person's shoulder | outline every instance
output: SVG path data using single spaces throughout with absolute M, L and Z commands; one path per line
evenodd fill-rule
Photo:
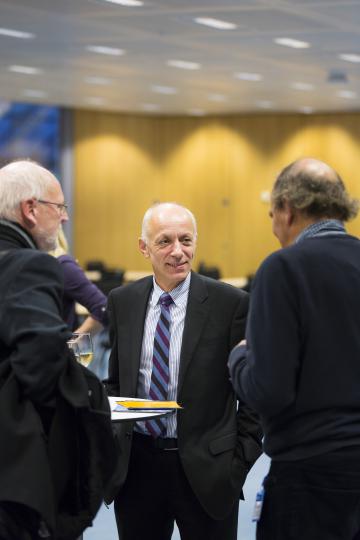
M 61 268 L 56 259 L 45 252 L 33 249 L 18 249 L 20 250 L 15 250 L 9 255 L 12 259 L 8 260 L 7 264 L 9 272 L 13 271 L 20 279 L 20 276 L 25 279 L 33 279 L 37 282 L 43 279 L 45 283 L 61 284 L 62 286 L 63 278 Z
M 75 259 L 72 255 L 66 253 L 66 254 L 59 255 L 57 258 L 58 262 L 62 264 L 71 264 L 78 265 L 78 264 Z
M 297 249 L 297 245 L 291 245 L 291 246 L 279 249 L 275 251 L 270 254 L 263 260 L 258 269 L 256 273 L 258 275 L 264 272 L 271 273 L 275 273 L 281 268 L 293 259 L 297 257 L 296 253 Z
M 53 269 L 56 271 L 60 272 L 58 263 L 56 259 L 47 253 L 43 251 L 32 249 L 22 249 L 16 251 L 15 255 L 24 265 L 31 266 L 37 266 L 40 271 L 44 268 L 48 269 Z
M 211 278 L 195 273 L 193 273 L 192 278 L 198 279 L 205 285 L 208 290 L 210 294 L 213 293 L 219 295 L 225 298 L 234 299 L 240 299 L 248 297 L 248 293 L 240 288 L 234 286 L 215 279 Z

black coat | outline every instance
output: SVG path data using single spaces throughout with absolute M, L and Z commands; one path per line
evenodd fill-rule
M 66 343 L 70 334 L 60 315 L 62 284 L 61 269 L 56 259 L 36 250 L 31 238 L 16 224 L 8 224 L 0 221 L 0 430 L 1 434 L 0 455 L 0 500 L 20 503 L 37 512 L 46 523 L 56 539 L 63 540 L 76 537 L 90 524 L 100 506 L 105 488 L 109 485 L 117 454 L 112 433 L 108 401 L 101 384 L 95 376 L 76 362 Z

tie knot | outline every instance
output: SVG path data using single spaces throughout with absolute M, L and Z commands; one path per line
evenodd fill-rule
M 162 306 L 169 307 L 173 302 L 172 298 L 168 293 L 164 293 L 160 296 L 159 300 L 159 304 Z

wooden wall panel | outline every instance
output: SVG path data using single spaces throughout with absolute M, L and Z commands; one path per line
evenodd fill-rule
M 149 268 L 136 249 L 143 212 L 155 201 L 176 201 L 189 207 L 197 217 L 199 234 L 196 264 L 201 260 L 220 267 L 224 276 L 246 275 L 254 272 L 263 258 L 279 246 L 271 233 L 271 224 L 268 215 L 269 205 L 261 200 L 261 193 L 270 191 L 274 180 L 281 168 L 299 157 L 312 156 L 326 161 L 338 170 L 352 194 L 360 198 L 360 184 L 358 178 L 360 167 L 360 114 L 332 115 L 257 115 L 202 118 L 168 117 L 147 117 L 84 111 L 75 111 L 75 221 L 74 225 L 75 252 L 81 263 L 94 258 L 103 259 L 108 265 L 140 270 Z M 360 236 L 360 217 L 348 226 L 351 233 Z

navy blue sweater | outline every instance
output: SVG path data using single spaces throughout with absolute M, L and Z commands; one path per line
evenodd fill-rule
M 264 450 L 274 460 L 297 460 L 350 446 L 360 446 L 360 240 L 349 235 L 331 236 L 309 238 L 272 254 L 263 263 L 257 273 L 251 297 L 247 333 L 247 352 L 237 347 L 232 353 L 229 366 L 233 383 L 239 397 L 260 414 L 265 434 Z

